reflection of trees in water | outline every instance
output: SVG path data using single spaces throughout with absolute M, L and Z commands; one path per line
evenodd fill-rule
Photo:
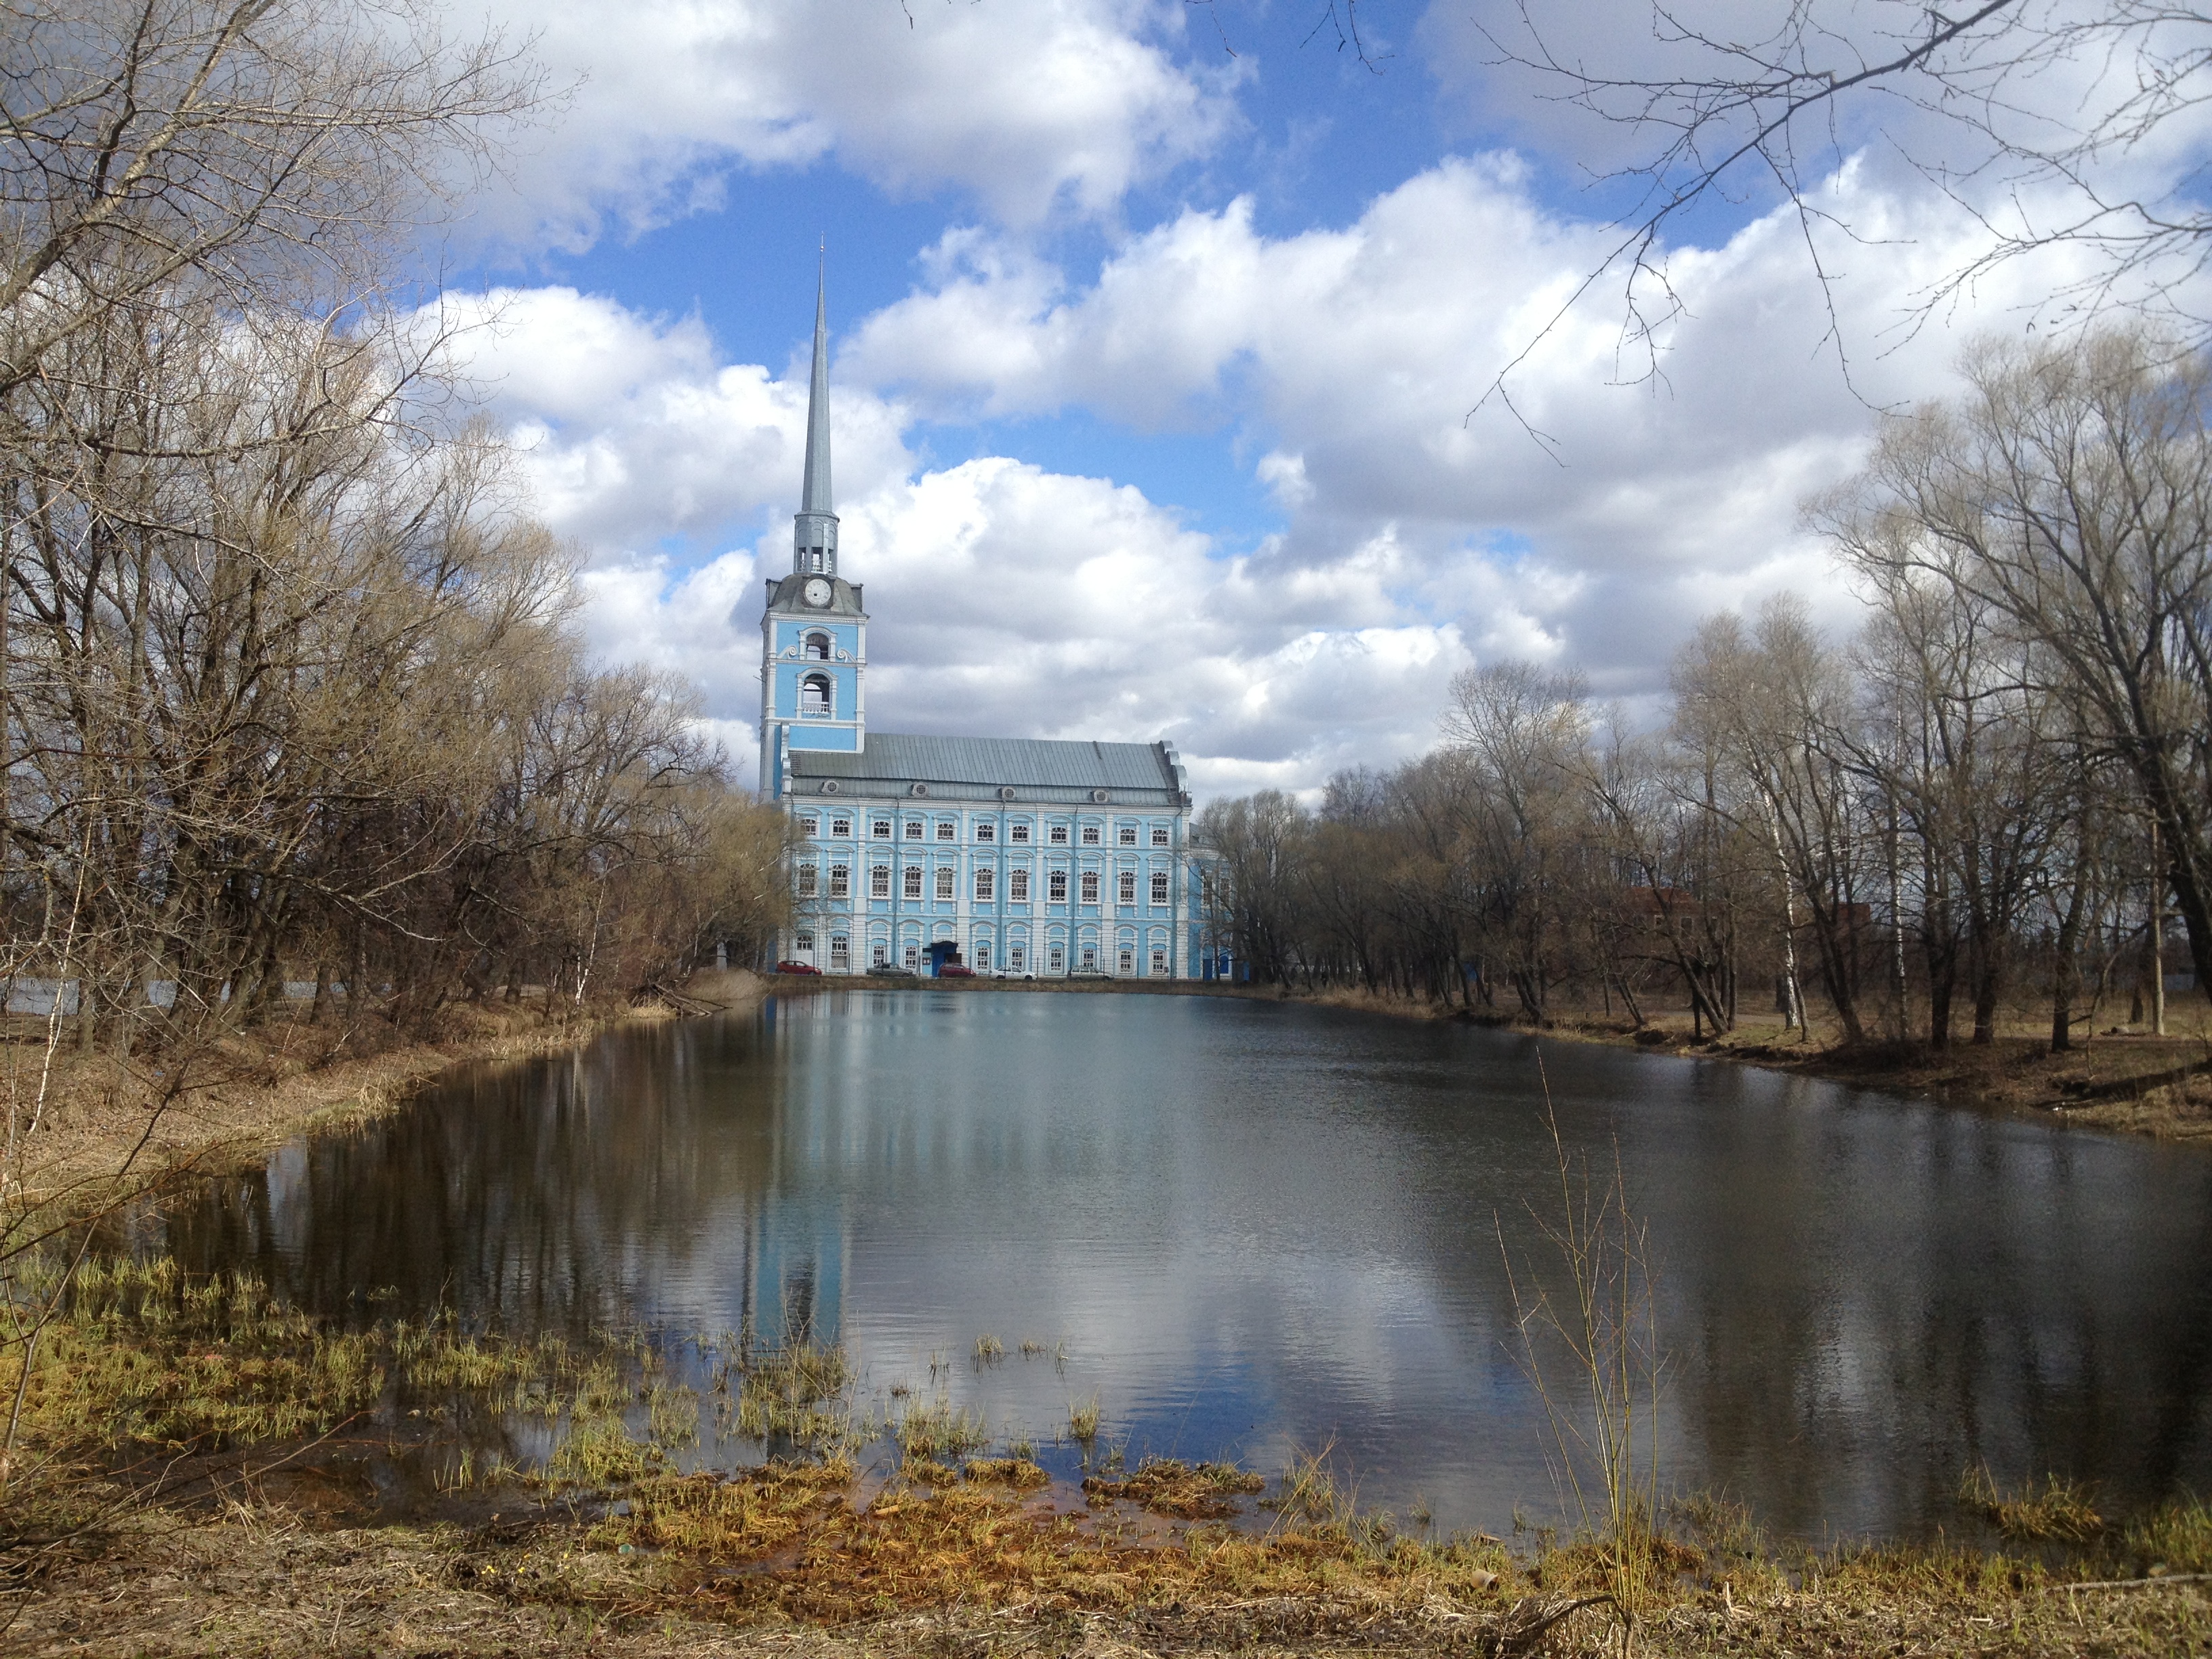
M 1175 1404 L 1162 1443 L 1210 1413 L 1237 1437 L 1292 1425 L 1441 1498 L 1428 1467 L 1458 1459 L 1469 1511 L 1494 1493 L 1541 1504 L 1540 1409 L 1515 1364 L 1499 1244 L 1542 1255 L 1528 1207 L 1559 1197 L 1526 1040 L 1238 1004 L 1170 1006 L 1152 999 L 964 999 L 941 1017 L 908 996 L 872 1019 L 860 1007 L 619 1033 L 574 1059 L 471 1074 L 387 1122 L 275 1159 L 264 1176 L 219 1183 L 175 1218 L 174 1247 L 189 1265 L 255 1264 L 308 1305 L 361 1319 L 447 1304 L 510 1328 L 579 1331 L 631 1316 L 827 1338 L 848 1313 L 904 1320 L 915 1342 L 966 1341 L 1012 1307 L 1036 1322 L 1079 1321 L 1113 1364 L 1152 1365 L 1147 1387 Z M 1723 1488 L 1799 1533 L 1948 1521 L 1961 1466 L 1985 1459 L 2005 1482 L 2051 1472 L 2094 1480 L 2123 1505 L 2212 1478 L 2204 1414 L 2212 1370 L 2212 1163 L 2186 1153 L 1837 1091 L 1814 1082 L 1547 1043 L 1545 1055 L 1570 1141 L 1602 1164 L 1618 1136 L 1635 1204 L 1651 1224 L 1671 1375 L 1665 1402 L 1672 1480 Z M 848 1249 L 873 1305 L 844 1308 Z
M 769 1237 L 770 1198 L 782 1163 L 784 1130 L 769 1067 L 747 1064 L 758 1042 L 750 1024 L 734 1021 L 616 1032 L 575 1055 L 520 1066 L 477 1067 L 391 1118 L 280 1156 L 262 1177 L 219 1183 L 170 1212 L 169 1246 L 187 1267 L 253 1267 L 307 1307 L 341 1318 L 417 1317 L 439 1306 L 514 1332 L 554 1330 L 574 1335 L 631 1322 L 675 1296 L 709 1302 L 733 1326 L 749 1320 L 773 1337 L 788 1305 L 811 1328 L 819 1314 L 822 1239 Z
M 1712 1178 L 1654 1188 L 1651 1213 L 1664 1249 L 1667 1333 L 1675 1366 L 1670 1404 L 1692 1467 L 1712 1485 L 1754 1501 L 1778 1525 L 1807 1533 L 1892 1525 L 1899 1515 L 1948 1522 L 1960 1474 L 1983 1461 L 2005 1482 L 2056 1474 L 2091 1480 L 2118 1508 L 2148 1504 L 2206 1474 L 2204 1307 L 2212 1292 L 2212 1256 L 2202 1236 L 2212 1195 L 2204 1165 L 2154 1148 L 2069 1139 L 1960 1112 L 1862 1101 L 1845 1112 L 1810 1111 L 1779 1099 L 1703 1114 L 1691 1122 L 1686 1155 Z

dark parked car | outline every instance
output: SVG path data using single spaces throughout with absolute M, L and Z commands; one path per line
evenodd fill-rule
M 916 976 L 915 970 L 902 964 L 886 963 L 872 966 L 869 971 L 873 975 L 911 978 Z
M 775 971 L 780 974 L 810 975 L 818 975 L 822 971 L 812 964 L 794 961 L 781 961 L 776 964 Z
M 949 963 L 939 967 L 936 976 L 942 978 L 969 978 L 978 977 L 975 969 L 964 964 L 955 963 Z

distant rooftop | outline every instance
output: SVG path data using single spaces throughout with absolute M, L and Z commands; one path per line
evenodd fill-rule
M 1185 786 L 1179 761 L 1170 744 L 906 735 L 869 732 L 862 754 L 794 749 L 789 751 L 793 793 L 817 793 L 823 781 L 836 780 L 842 794 L 906 797 L 917 781 L 927 785 L 930 799 L 996 799 L 1001 789 L 1012 788 L 1024 800 L 1050 804 L 1088 805 L 1092 790 L 1104 790 L 1113 805 L 1179 805 Z

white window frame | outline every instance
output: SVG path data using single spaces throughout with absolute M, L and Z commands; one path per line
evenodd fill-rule
M 1138 826 L 1133 823 L 1119 825 L 1117 830 L 1117 844 L 1133 848 L 1139 844 Z
M 892 840 L 892 828 L 890 820 L 878 818 L 871 821 L 871 838 L 878 840 Z
M 904 821 L 905 825 L 904 840 L 919 841 L 924 839 L 924 826 L 922 821 L 917 818 L 910 818 Z
M 1081 845 L 1087 847 L 1101 846 L 1101 829 L 1097 824 L 1085 824 L 1081 827 L 1079 840 Z
M 1067 902 L 1067 872 L 1057 870 L 1049 872 L 1048 883 L 1048 902 L 1064 903 Z
M 1166 825 L 1155 825 L 1151 831 L 1151 846 L 1162 848 L 1169 846 L 1170 842 L 1170 832 Z
M 1098 872 L 1094 871 L 1082 872 L 1079 885 L 1081 904 L 1095 905 L 1099 902 L 1100 884 Z
M 955 820 L 947 818 L 937 821 L 935 840 L 940 842 L 951 842 L 957 839 L 957 824 Z
M 1030 841 L 1030 824 L 1025 821 L 1018 821 L 1010 825 L 1010 842 L 1026 845 Z
M 1116 890 L 1118 905 L 1126 908 L 1134 907 L 1136 901 L 1136 872 L 1133 870 L 1123 870 L 1118 873 Z
M 934 897 L 936 902 L 951 902 L 956 898 L 956 872 L 951 865 L 938 866 L 934 885 Z
M 811 860 L 796 866 L 794 891 L 797 897 L 806 899 L 816 897 L 818 892 L 819 873 L 817 866 Z
M 874 899 L 888 899 L 890 896 L 890 869 L 889 866 L 878 864 L 870 866 L 870 898 Z
M 923 867 L 916 863 L 905 866 L 901 885 L 903 898 L 920 901 L 923 896 Z
M 991 903 L 995 902 L 995 871 L 989 867 L 979 867 L 974 872 L 974 902 L 977 903 Z
M 986 819 L 978 821 L 975 827 L 975 840 L 980 842 L 995 842 L 995 826 L 994 822 Z
M 1064 847 L 1069 842 L 1068 827 L 1066 823 L 1052 823 L 1048 830 L 1048 844 Z
M 1155 907 L 1166 907 L 1170 902 L 1170 874 L 1163 870 L 1152 872 L 1150 883 L 1150 903 Z
M 1009 872 L 1008 902 L 1027 903 L 1029 900 L 1029 884 L 1030 872 L 1024 868 L 1018 868 Z
M 848 898 L 850 893 L 850 867 L 844 864 L 833 864 L 830 868 L 827 896 L 832 899 Z
M 830 821 L 830 838 L 848 839 L 852 837 L 852 820 L 845 817 L 832 817 Z

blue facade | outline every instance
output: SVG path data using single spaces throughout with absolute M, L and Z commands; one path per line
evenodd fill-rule
M 798 915 L 777 955 L 837 975 L 887 968 L 925 974 L 950 961 L 980 973 L 1021 976 L 1206 977 L 1217 958 L 1199 852 L 1190 844 L 1191 796 L 1173 744 L 869 735 L 866 704 L 866 616 L 860 588 L 837 575 L 836 519 L 830 504 L 825 308 L 818 297 L 806 465 L 792 574 L 769 581 L 763 624 L 761 787 L 793 815 L 800 833 L 791 870 Z

